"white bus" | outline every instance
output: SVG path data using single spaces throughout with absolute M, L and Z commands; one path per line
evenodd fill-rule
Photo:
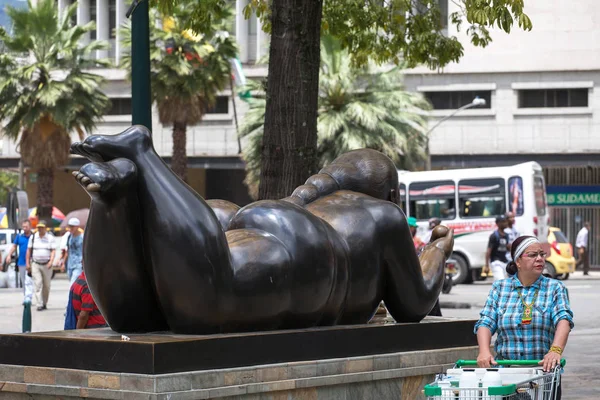
M 519 233 L 537 236 L 542 243 L 547 243 L 549 216 L 547 206 L 545 185 L 541 166 L 535 162 L 528 162 L 512 166 L 412 172 L 398 170 L 399 177 L 401 205 L 407 216 L 416 217 L 419 226 L 417 235 L 423 235 L 428 229 L 428 220 L 435 217 L 440 219 L 442 224 L 454 229 L 455 241 L 453 257 L 456 261 L 458 272 L 455 276 L 455 283 L 471 282 L 481 276 L 481 270 L 485 263 L 485 255 L 489 237 L 496 227 L 495 221 L 496 217 L 510 211 L 515 213 L 516 219 L 515 227 Z

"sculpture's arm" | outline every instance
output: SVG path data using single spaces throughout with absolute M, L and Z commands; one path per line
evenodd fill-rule
M 438 299 L 444 279 L 445 262 L 453 247 L 453 232 L 444 226 L 435 229 L 432 235 L 432 242 L 425 247 L 421 255 L 417 257 L 405 215 L 394 203 L 388 203 L 383 211 L 381 238 L 383 245 L 383 254 L 385 265 L 385 288 L 384 299 L 386 306 L 396 321 L 401 322 L 417 322 L 424 318 L 433 307 Z

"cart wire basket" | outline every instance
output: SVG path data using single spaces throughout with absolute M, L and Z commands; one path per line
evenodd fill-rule
M 538 364 L 541 360 L 498 360 L 498 371 L 502 378 L 502 386 L 483 387 L 481 379 L 487 370 L 483 368 L 475 368 L 471 369 L 476 373 L 479 382 L 477 387 L 459 387 L 459 382 L 463 367 L 477 367 L 477 360 L 458 360 L 453 368 L 448 370 L 445 374 L 438 374 L 434 382 L 425 386 L 423 392 L 427 400 L 556 400 L 557 392 L 560 381 L 560 374 L 567 361 L 562 359 L 560 365 L 549 372 L 544 372 Z

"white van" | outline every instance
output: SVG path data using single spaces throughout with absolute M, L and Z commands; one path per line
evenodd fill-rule
M 542 243 L 547 243 L 549 215 L 547 206 L 545 184 L 541 166 L 535 162 L 528 162 L 512 166 L 414 172 L 398 170 L 402 207 L 406 214 L 417 219 L 419 226 L 417 235 L 424 235 L 428 228 L 428 220 L 433 217 L 440 218 L 442 224 L 454 229 L 455 241 L 453 257 L 456 261 L 458 272 L 455 276 L 455 283 L 471 282 L 481 276 L 481 270 L 485 263 L 485 255 L 489 237 L 496 228 L 495 218 L 509 211 L 514 212 L 516 217 L 515 227 L 520 234 L 536 235 Z

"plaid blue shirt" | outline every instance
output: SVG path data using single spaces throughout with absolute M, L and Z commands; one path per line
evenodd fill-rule
M 558 322 L 564 319 L 568 320 L 572 329 L 574 327 L 573 314 L 570 308 L 567 291 L 562 282 L 542 276 L 529 287 L 523 287 L 516 274 L 510 278 L 494 282 L 486 303 L 480 314 L 480 318 L 473 329 L 476 334 L 479 327 L 486 327 L 491 331 L 492 335 L 497 332 L 496 347 L 497 359 L 517 360 L 528 359 L 541 360 L 550 349 Z M 536 289 L 540 289 L 532 311 L 532 322 L 527 325 L 522 325 L 521 320 L 524 308 L 518 293 L 519 289 L 526 303 L 530 304 L 533 300 Z

